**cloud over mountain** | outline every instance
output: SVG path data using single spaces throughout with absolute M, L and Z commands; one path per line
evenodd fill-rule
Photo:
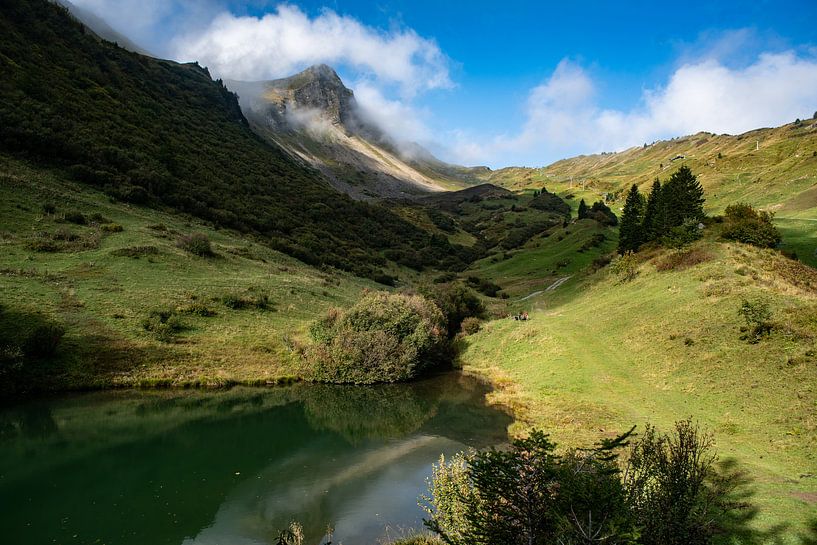
M 409 96 L 427 90 L 451 87 L 447 59 L 435 42 L 420 36 L 412 29 L 404 28 L 384 32 L 365 25 L 353 18 L 326 9 L 312 19 L 297 6 L 283 4 L 261 17 L 239 16 L 226 12 L 217 15 L 205 29 L 190 31 L 172 43 L 174 58 L 197 60 L 217 75 L 232 79 L 267 79 L 287 76 L 308 65 L 323 63 L 349 66 L 383 84 L 398 86 L 402 95 Z

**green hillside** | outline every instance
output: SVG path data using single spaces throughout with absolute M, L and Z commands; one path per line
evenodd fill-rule
M 417 268 L 443 263 L 458 264 L 469 255 L 428 234 L 381 207 L 356 202 L 334 191 L 319 174 L 292 161 L 279 149 L 264 142 L 251 131 L 234 95 L 196 64 L 182 65 L 139 55 L 93 37 L 61 7 L 43 0 L 22 0 L 3 7 L 0 18 L 0 149 L 31 162 L 57 168 L 73 179 L 102 190 L 121 201 L 180 210 L 217 225 L 263 236 L 270 246 L 315 265 L 329 265 L 372 278 L 382 276 L 384 248 L 422 253 Z
M 618 198 L 616 208 L 623 206 L 624 192 L 635 182 L 643 192 L 649 192 L 649 185 L 657 177 L 663 181 L 682 164 L 689 165 L 706 190 L 706 208 L 709 213 L 721 213 L 730 203 L 745 202 L 776 213 L 776 222 L 784 235 L 783 248 L 796 252 L 800 260 L 817 267 L 817 208 L 817 120 L 811 119 L 774 128 L 760 129 L 736 136 L 702 133 L 634 148 L 622 152 L 582 156 L 562 160 L 542 168 L 506 168 L 482 175 L 486 181 L 517 191 L 545 187 L 562 195 L 575 194 L 575 204 L 581 197 L 591 202 L 607 195 Z
M 791 525 L 784 533 L 790 540 L 814 514 L 814 499 L 817 492 L 817 421 L 817 271 L 768 250 L 715 242 L 713 233 L 683 254 L 662 250 L 641 253 L 637 279 L 623 283 L 607 268 L 591 275 L 578 275 L 562 286 L 515 304 L 515 308 L 531 311 L 531 321 L 495 320 L 470 339 L 461 360 L 464 368 L 490 377 L 501 387 L 493 401 L 514 407 L 520 420 L 518 432 L 537 425 L 563 444 L 586 444 L 648 421 L 665 429 L 678 419 L 690 416 L 713 431 L 722 458 L 736 458 L 751 474 L 760 511 L 759 525 L 767 528 L 775 524 Z M 743 299 L 770 303 L 774 327 L 771 335 L 754 345 L 740 339 L 743 320 L 737 313 Z M 526 270 L 538 268 L 535 259 L 548 259 L 534 250 L 492 270 L 498 275 L 516 275 L 521 283 L 531 282 Z
M 118 386 L 203 385 L 273 382 L 300 374 L 298 350 L 308 323 L 330 306 L 350 306 L 364 288 L 377 285 L 338 271 L 323 272 L 267 247 L 264 243 L 231 230 L 214 229 L 193 218 L 110 201 L 102 192 L 85 188 L 48 171 L 32 169 L 15 160 L 0 157 L 0 294 L 0 352 L 14 345 L 41 322 L 61 324 L 66 334 L 53 357 L 31 360 L 0 353 L 0 374 L 0 394 L 16 391 Z M 152 311 L 175 310 L 181 322 L 181 330 L 168 343 L 143 326 Z M 203 233 L 212 241 L 213 257 L 200 257 L 178 247 L 178 241 L 191 233 Z M 88 219 L 86 226 L 69 222 L 79 213 Z

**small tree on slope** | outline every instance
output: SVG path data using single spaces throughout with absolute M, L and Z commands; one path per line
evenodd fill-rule
M 642 223 L 643 202 L 637 185 L 633 184 L 628 194 L 626 199 L 620 224 L 618 253 L 622 255 L 628 251 L 637 251 L 644 241 L 644 235 Z

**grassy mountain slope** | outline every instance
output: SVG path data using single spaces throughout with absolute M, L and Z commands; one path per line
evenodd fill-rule
M 44 0 L 22 0 L 3 7 L 0 21 L 0 149 L 37 163 L 59 167 L 74 179 L 100 188 L 119 200 L 158 207 L 168 206 L 217 224 L 264 236 L 272 246 L 313 264 L 328 264 L 374 278 L 386 262 L 379 252 L 388 247 L 422 252 L 426 263 L 448 260 L 457 252 L 446 244 L 437 247 L 427 234 L 381 207 L 356 202 L 334 191 L 314 170 L 308 169 L 252 133 L 234 95 L 197 65 L 183 65 L 142 56 L 93 37 L 61 7 Z
M 635 182 L 645 193 L 656 176 L 664 181 L 681 164 L 687 164 L 698 177 L 705 189 L 707 198 L 706 208 L 709 213 L 720 213 L 729 204 L 741 201 L 776 212 L 776 223 L 783 232 L 785 248 L 797 252 L 799 259 L 817 267 L 817 225 L 813 220 L 817 219 L 817 120 L 806 120 L 775 128 L 759 129 L 735 136 L 703 133 L 630 149 L 623 152 L 582 156 L 566 159 L 540 169 L 514 168 L 502 169 L 483 175 L 487 181 L 515 190 L 540 188 L 544 186 L 563 195 L 571 194 L 589 201 L 598 200 L 605 192 L 620 195 L 616 207 L 623 206 L 624 191 Z M 680 154 L 686 158 L 671 161 Z
M 760 525 L 792 524 L 785 534 L 791 538 L 814 512 L 817 495 L 817 419 L 817 271 L 770 251 L 716 242 L 712 233 L 675 267 L 665 270 L 673 253 L 661 250 L 640 254 L 639 274 L 633 282 L 621 283 L 607 268 L 515 305 L 531 311 L 531 321 L 496 320 L 470 339 L 462 360 L 464 367 L 491 376 L 505 387 L 495 399 L 516 407 L 524 423 L 542 428 L 564 444 L 583 444 L 648 421 L 664 428 L 689 415 L 713 431 L 722 457 L 735 457 L 752 475 L 761 511 Z M 772 335 L 755 344 L 740 340 L 742 320 L 737 313 L 743 298 L 766 300 L 772 307 L 774 327 Z M 536 252 L 519 255 L 513 269 L 525 279 L 524 258 L 535 269 Z
M 235 231 L 212 228 L 193 218 L 110 201 L 106 195 L 44 170 L 30 168 L 18 161 L 0 157 L 0 294 L 0 345 L 6 345 L 44 319 L 63 324 L 67 333 L 53 358 L 27 362 L 16 371 L 4 364 L 0 370 L 3 388 L 48 389 L 140 385 L 170 385 L 272 382 L 298 373 L 297 342 L 310 320 L 330 306 L 351 306 L 363 288 L 376 285 L 339 272 L 321 272 Z M 172 342 L 163 342 L 141 325 L 153 310 L 180 309 L 184 328 Z M 198 257 L 177 247 L 177 239 L 194 232 L 205 233 L 212 241 L 216 257 Z M 95 212 L 124 229 L 120 232 L 106 232 L 98 225 L 76 225 L 61 219 L 75 210 L 90 218 Z M 61 251 L 35 251 L 31 246 L 55 234 L 68 232 L 77 238 Z M 265 294 L 269 299 L 268 308 L 229 308 L 225 297 L 253 302 Z M 216 313 L 209 317 L 186 313 L 200 305 Z M 43 213 L 44 203 L 57 205 L 53 214 Z

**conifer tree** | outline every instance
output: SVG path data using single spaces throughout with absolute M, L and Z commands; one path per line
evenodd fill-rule
M 638 249 L 644 241 L 644 235 L 642 223 L 643 202 L 637 185 L 633 184 L 627 196 L 624 207 L 620 223 L 618 253 L 622 255 L 628 251 L 638 251 Z
M 655 240 L 661 235 L 661 230 L 659 210 L 661 195 L 661 183 L 657 177 L 653 184 L 646 203 L 643 222 L 644 243 Z
M 581 199 L 578 209 L 578 219 L 583 219 L 587 218 L 588 208 L 584 199 Z
M 688 166 L 684 165 L 675 172 L 664 186 L 661 192 L 663 223 L 663 231 L 682 225 L 686 219 L 700 220 L 705 217 L 703 210 L 704 199 L 702 186 Z

